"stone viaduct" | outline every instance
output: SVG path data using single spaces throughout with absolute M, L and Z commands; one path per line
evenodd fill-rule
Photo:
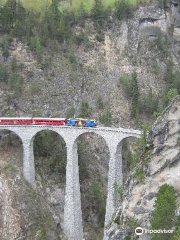
M 33 141 L 36 134 L 43 130 L 50 130 L 59 134 L 64 140 L 66 144 L 67 154 L 66 179 L 65 199 L 64 214 L 64 230 L 68 240 L 83 240 L 83 231 L 82 218 L 81 203 L 78 162 L 77 145 L 77 140 L 80 135 L 87 133 L 94 133 L 102 137 L 105 141 L 109 149 L 110 157 L 109 163 L 108 184 L 108 191 L 106 203 L 106 207 L 105 226 L 107 226 L 115 212 L 117 199 L 116 200 L 115 185 L 121 186 L 123 179 L 121 150 L 122 140 L 128 137 L 140 137 L 141 131 L 137 130 L 118 128 L 109 128 L 105 127 L 89 128 L 61 126 L 29 125 L 0 125 L 0 130 L 8 130 L 17 134 L 22 141 L 23 147 L 23 173 L 24 177 L 30 184 L 35 185 L 35 169 L 34 162 Z M 104 230 L 104 240 L 106 240 L 106 230 Z

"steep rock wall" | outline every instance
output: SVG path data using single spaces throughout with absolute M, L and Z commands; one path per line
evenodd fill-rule
M 180 137 L 180 97 L 178 96 L 173 101 L 169 107 L 165 109 L 161 117 L 158 118 L 148 135 L 148 144 L 151 149 L 146 159 L 147 163 L 143 168 L 145 176 L 145 179 L 143 183 L 139 182 L 135 177 L 136 170 L 141 167 L 142 163 L 139 164 L 134 172 L 131 173 L 125 185 L 125 189 L 123 195 L 123 200 L 121 203 L 116 215 L 116 222 L 118 218 L 120 226 L 117 223 L 112 225 L 109 231 L 109 239 L 113 240 L 120 239 L 124 239 L 131 232 L 131 239 L 136 239 L 134 233 L 135 227 L 128 224 L 129 219 L 135 219 L 137 226 L 147 229 L 151 229 L 150 220 L 151 222 L 151 214 L 156 198 L 157 193 L 160 186 L 166 183 L 173 186 L 178 194 L 180 190 L 180 145 L 179 141 Z M 151 239 L 150 235 L 144 234 L 138 237 L 138 239 L 146 240 Z M 179 193 L 178 198 L 180 199 Z
M 178 69 L 180 48 L 179 41 L 180 36 L 179 29 L 179 5 L 172 2 L 163 9 L 155 5 L 147 6 L 142 6 L 135 10 L 132 18 L 121 22 L 111 17 L 102 25 L 102 33 L 104 36 L 104 41 L 100 42 L 96 40 L 97 31 L 90 19 L 86 20 L 84 29 L 78 25 L 74 27 L 74 33 L 78 36 L 82 30 L 85 37 L 82 43 L 77 46 L 73 43 L 68 46 L 65 43 L 61 45 L 61 51 L 57 52 L 52 56 L 46 51 L 45 58 L 50 65 L 42 68 L 27 47 L 22 42 L 14 41 L 11 47 L 11 55 L 16 56 L 19 64 L 23 64 L 21 74 L 24 78 L 24 82 L 22 94 L 7 93 L 3 86 L 0 86 L 0 94 L 1 98 L 0 105 L 0 115 L 5 116 L 9 115 L 24 116 L 36 115 L 37 116 L 65 116 L 70 108 L 74 107 L 76 116 L 78 116 L 83 99 L 89 102 L 91 112 L 93 117 L 98 118 L 103 111 L 97 107 L 97 103 L 99 96 L 101 96 L 105 107 L 109 107 L 113 117 L 113 124 L 117 126 L 120 120 L 126 127 L 130 126 L 133 122 L 130 116 L 131 108 L 131 101 L 126 95 L 122 86 L 118 86 L 119 77 L 125 74 L 130 75 L 136 70 L 138 77 L 139 90 L 143 94 L 148 93 L 150 86 L 154 93 L 161 97 L 165 87 L 164 74 L 166 67 L 167 60 L 172 57 Z M 156 43 L 159 31 L 161 31 L 165 54 L 157 48 Z M 155 61 L 159 67 L 159 74 L 155 73 Z M 170 45 L 166 46 L 166 39 L 168 39 Z M 0 56 L 0 63 L 4 59 Z M 33 76 L 30 76 L 29 72 L 33 72 Z M 11 57 L 9 58 L 8 63 L 9 65 Z

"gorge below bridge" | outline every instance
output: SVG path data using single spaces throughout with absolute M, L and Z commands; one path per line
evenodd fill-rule
M 61 126 L 31 125 L 0 125 L 0 130 L 8 130 L 18 135 L 22 142 L 23 148 L 23 176 L 30 184 L 35 185 L 35 168 L 34 159 L 33 142 L 36 134 L 43 130 L 50 130 L 56 132 L 62 137 L 66 144 L 67 155 L 66 176 L 65 202 L 64 209 L 64 231 L 68 240 L 83 240 L 83 229 L 82 218 L 81 201 L 79 177 L 78 155 L 77 150 L 77 140 L 80 135 L 87 133 L 94 133 L 100 136 L 104 139 L 108 146 L 110 155 L 108 179 L 108 190 L 106 204 L 105 227 L 103 240 L 107 240 L 106 231 L 106 226 L 110 223 L 116 208 L 117 197 L 115 193 L 115 186 L 121 186 L 123 182 L 122 161 L 121 148 L 122 150 L 122 140 L 128 137 L 140 137 L 142 132 L 138 130 L 119 128 L 99 127 L 95 128 L 81 127 Z

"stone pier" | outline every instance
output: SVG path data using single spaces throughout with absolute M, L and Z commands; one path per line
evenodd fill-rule
M 68 235 L 68 240 L 78 240 L 78 239 L 82 240 L 83 238 L 82 216 L 81 205 L 80 187 L 79 180 L 79 169 L 78 162 L 77 145 L 77 141 L 70 143 L 67 144 L 67 156 L 66 177 L 66 186 L 65 197 L 64 218 L 64 230 L 67 237 Z
M 122 167 L 122 161 L 121 150 L 122 140 L 128 137 L 140 137 L 141 131 L 132 129 L 114 128 L 99 127 L 95 128 L 70 127 L 66 126 L 54 126 L 18 125 L 0 125 L 0 130 L 8 130 L 17 134 L 22 141 L 23 147 L 23 173 L 24 177 L 30 184 L 35 185 L 35 168 L 34 164 L 33 141 L 36 134 L 43 130 L 50 130 L 59 134 L 64 140 L 66 144 L 67 152 L 66 181 L 65 201 L 64 212 L 64 230 L 68 240 L 83 240 L 83 230 L 82 219 L 81 202 L 79 178 L 79 173 L 77 149 L 77 140 L 79 136 L 85 133 L 94 133 L 100 136 L 104 139 L 108 146 L 110 155 L 108 181 L 108 191 L 106 205 L 104 240 L 108 239 L 106 235 L 106 228 L 111 221 L 116 209 L 118 200 L 117 188 L 121 186 L 123 178 Z

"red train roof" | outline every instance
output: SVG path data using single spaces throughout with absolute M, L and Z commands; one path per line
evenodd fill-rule
M 24 117 L 20 118 L 16 117 L 3 117 L 1 118 L 0 117 L 0 121 L 2 119 L 3 120 L 29 120 L 33 119 L 38 120 L 60 120 L 58 121 L 62 120 L 66 120 L 66 118 L 36 118 Z

